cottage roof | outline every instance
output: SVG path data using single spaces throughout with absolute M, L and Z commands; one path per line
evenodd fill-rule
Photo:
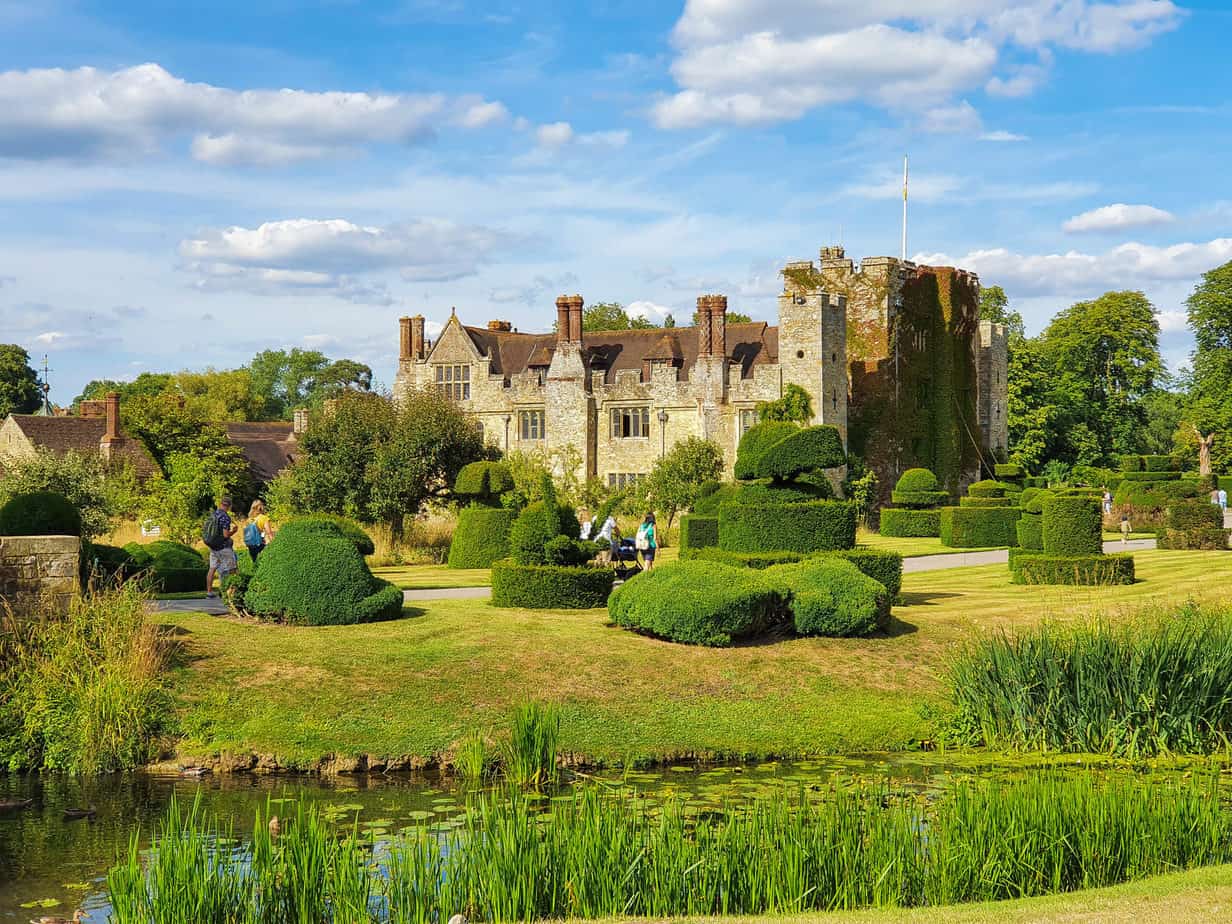
M 83 456 L 98 455 L 101 441 L 106 432 L 106 418 L 100 417 L 47 416 L 13 414 L 11 418 L 33 446 L 59 454 L 73 452 Z M 126 438 L 113 449 L 116 456 L 132 465 L 137 474 L 143 478 L 158 473 L 158 467 L 141 440 Z
M 615 372 L 622 370 L 642 370 L 644 360 L 669 358 L 679 361 L 685 378 L 696 361 L 698 353 L 698 333 L 695 327 L 609 331 L 588 331 L 583 334 L 583 347 L 592 369 L 605 372 L 606 381 L 613 381 Z M 556 343 L 555 333 L 535 334 L 499 331 L 467 326 L 464 329 L 480 353 L 490 359 L 491 373 L 501 375 L 507 380 L 531 366 L 549 362 Z M 755 366 L 778 362 L 778 328 L 763 322 L 727 324 L 726 339 L 729 360 L 740 367 L 742 377 L 750 377 Z M 667 355 L 655 355 L 667 350 Z
M 298 445 L 293 437 L 293 424 L 286 422 L 227 422 L 224 426 L 227 439 L 243 453 L 254 478 L 261 482 L 269 482 L 292 463 Z

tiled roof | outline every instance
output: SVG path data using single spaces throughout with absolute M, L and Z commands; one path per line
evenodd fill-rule
M 97 455 L 100 451 L 100 443 L 106 431 L 106 420 L 100 417 L 86 418 L 69 416 L 53 417 L 15 414 L 11 416 L 15 423 L 34 446 L 58 453 L 74 452 L 82 456 Z M 159 471 L 157 465 L 140 440 L 125 438 L 115 450 L 118 457 L 129 462 L 140 476 L 146 477 Z
M 269 482 L 292 463 L 298 444 L 292 439 L 293 427 L 291 423 L 281 422 L 230 422 L 223 425 L 228 440 L 244 454 L 254 478 L 261 482 Z

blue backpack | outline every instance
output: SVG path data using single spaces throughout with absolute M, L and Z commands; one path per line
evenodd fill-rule
M 244 532 L 244 539 L 246 546 L 253 547 L 259 547 L 264 545 L 264 538 L 256 521 L 252 520 L 246 526 Z

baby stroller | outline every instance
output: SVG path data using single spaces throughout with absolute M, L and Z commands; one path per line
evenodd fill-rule
M 616 577 L 622 581 L 642 571 L 642 567 L 639 562 L 634 540 L 630 538 L 623 538 L 613 542 L 611 556 Z

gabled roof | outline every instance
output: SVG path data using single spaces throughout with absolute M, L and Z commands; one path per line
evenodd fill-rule
M 15 424 L 35 447 L 49 450 L 58 454 L 73 452 L 83 456 L 99 455 L 101 441 L 106 431 L 106 419 L 98 417 L 22 415 L 14 414 L 12 418 Z M 158 472 L 158 466 L 141 441 L 133 438 L 125 438 L 114 450 L 118 458 L 130 463 L 140 477 L 147 477 Z
M 251 472 L 256 480 L 267 483 L 293 462 L 298 445 L 293 438 L 293 424 L 286 422 L 228 422 L 223 425 L 228 441 L 240 449 L 247 461 Z
M 698 353 L 698 333 L 696 327 L 584 332 L 583 347 L 592 369 L 604 371 L 607 382 L 614 381 L 614 373 L 623 370 L 642 370 L 643 361 L 653 359 L 671 359 L 680 363 L 685 379 L 696 361 Z M 465 326 L 464 330 L 480 353 L 489 359 L 492 374 L 502 375 L 507 381 L 530 366 L 547 364 L 555 348 L 556 339 L 553 333 L 531 334 Z M 761 321 L 726 325 L 726 341 L 729 360 L 740 366 L 742 377 L 750 377 L 755 366 L 778 362 L 778 328 Z

